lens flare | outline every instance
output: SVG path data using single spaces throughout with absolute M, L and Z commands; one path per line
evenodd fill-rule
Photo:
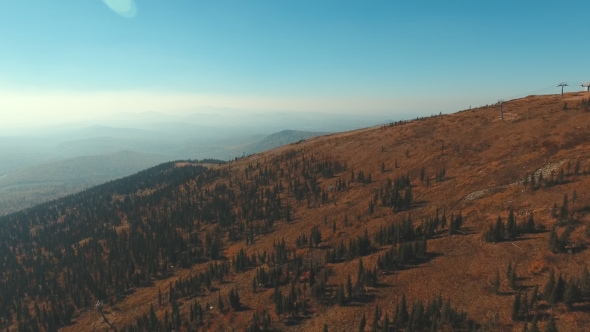
M 136 16 L 137 10 L 134 0 L 102 0 L 104 4 L 108 6 L 112 10 L 116 13 L 124 17 L 131 18 Z

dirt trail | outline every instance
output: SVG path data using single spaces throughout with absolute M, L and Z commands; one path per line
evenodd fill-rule
M 509 186 L 517 185 L 523 183 L 523 180 L 506 185 L 493 187 L 475 191 L 467 195 L 463 199 L 463 201 L 469 201 L 474 200 L 483 196 L 488 193 L 492 192 L 497 192 Z M 545 179 L 550 178 L 551 172 L 557 172 L 558 169 L 570 159 L 564 159 L 557 162 L 549 163 L 541 168 L 535 170 L 533 174 L 534 174 L 537 179 L 541 173 L 543 177 Z

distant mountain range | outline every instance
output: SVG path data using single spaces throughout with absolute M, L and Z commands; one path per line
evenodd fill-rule
M 45 153 L 22 150 L 0 151 L 6 160 L 20 160 L 20 163 L 4 164 L 5 175 L 0 175 L 0 215 L 12 212 L 72 193 L 114 179 L 131 174 L 169 160 L 181 159 L 178 156 L 189 156 L 193 159 L 203 159 L 207 158 L 226 159 L 237 156 L 248 155 L 324 134 L 320 132 L 310 132 L 286 130 L 269 135 L 254 135 L 238 138 L 230 138 L 214 140 L 193 138 L 189 139 L 167 138 L 165 134 L 139 129 L 115 128 L 100 126 L 95 126 L 70 133 L 71 141 L 59 142 L 63 139 L 58 135 L 48 139 L 58 143 Z M 59 159 L 60 155 L 67 159 Z
M 134 113 L 122 113 L 106 116 L 89 121 L 68 123 L 41 128 L 17 129 L 0 129 L 0 215 L 51 199 L 73 193 L 89 186 L 134 173 L 146 168 L 169 160 L 209 158 L 227 160 L 263 151 L 328 133 L 344 131 L 391 122 L 386 116 L 369 116 L 304 112 L 266 112 L 249 110 L 205 108 L 180 111 L 175 115 L 154 112 Z

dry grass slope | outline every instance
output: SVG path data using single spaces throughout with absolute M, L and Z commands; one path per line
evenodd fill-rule
M 446 209 L 447 213 L 462 213 L 465 222 L 459 234 L 451 236 L 446 233 L 430 241 L 428 251 L 437 254 L 433 259 L 416 267 L 380 277 L 381 286 L 373 291 L 375 301 L 342 307 L 311 303 L 309 317 L 294 325 L 284 325 L 275 317 L 278 328 L 291 331 L 321 331 L 324 323 L 333 331 L 356 331 L 363 313 L 371 321 L 375 304 L 391 313 L 403 292 L 410 299 L 428 300 L 439 295 L 451 299 L 454 306 L 467 311 L 469 317 L 495 331 L 521 331 L 523 323 L 510 320 L 513 292 L 503 280 L 499 296 L 491 291 L 491 283 L 497 271 L 503 276 L 509 261 L 517 268 L 520 288 L 525 289 L 537 285 L 544 286 L 551 267 L 566 276 L 578 276 L 590 259 L 590 249 L 571 254 L 553 254 L 548 247 L 548 233 L 527 234 L 516 242 L 486 243 L 482 235 L 498 216 L 507 217 L 509 209 L 514 209 L 519 222 L 533 211 L 536 223 L 551 228 L 555 221 L 550 212 L 554 203 L 561 204 L 564 195 L 577 191 L 575 218 L 582 224 L 590 225 L 590 176 L 567 176 L 564 184 L 536 190 L 525 189 L 522 181 L 527 173 L 537 172 L 550 164 L 567 172 L 568 161 L 572 168 L 579 159 L 583 171 L 590 170 L 590 112 L 575 106 L 584 98 L 590 98 L 590 93 L 571 93 L 564 96 L 535 96 L 509 101 L 504 104 L 505 118 L 499 119 L 499 110 L 492 106 L 467 110 L 453 114 L 426 118 L 394 126 L 376 127 L 318 137 L 258 154 L 216 167 L 231 168 L 232 175 L 241 177 L 249 164 L 271 165 L 271 160 L 292 149 L 309 157 L 328 158 L 348 164 L 348 169 L 372 174 L 372 184 L 352 183 L 350 189 L 335 194 L 336 203 L 307 207 L 306 201 L 298 205 L 293 198 L 283 197 L 294 207 L 292 223 L 278 222 L 272 234 L 256 239 L 254 244 L 246 246 L 244 241 L 226 243 L 225 254 L 231 258 L 242 246 L 250 253 L 272 250 L 273 242 L 283 238 L 293 248 L 298 235 L 308 234 L 314 225 L 322 231 L 322 246 L 331 247 L 363 234 L 366 228 L 372 235 L 383 225 L 398 222 L 409 214 L 415 222 L 434 214 L 437 208 Z M 211 331 L 239 330 L 249 321 L 254 310 L 266 309 L 275 312 L 271 299 L 272 289 L 253 293 L 251 285 L 255 269 L 230 276 L 230 282 L 220 286 L 223 295 L 235 287 L 239 289 L 242 303 L 251 310 L 220 314 L 215 310 L 210 311 Z M 158 289 L 166 290 L 170 282 L 206 268 L 203 263 L 188 270 L 177 270 L 172 278 L 156 282 L 154 287 L 140 289 L 123 300 L 104 309 L 109 321 L 117 326 L 134 322 L 137 316 L 148 312 L 151 303 L 157 303 Z M 371 215 L 366 209 L 374 194 L 387 180 L 408 173 L 413 185 L 414 205 L 411 210 L 399 213 L 378 205 Z M 590 331 L 590 316 L 588 306 L 569 311 L 561 304 L 542 312 L 554 312 L 560 331 Z M 105 326 L 98 312 L 88 311 L 81 314 L 75 325 L 67 327 L 63 331 L 85 331 L 104 330 Z M 330 265 L 334 273 L 329 283 L 345 284 L 347 275 L 356 276 L 358 263 L 353 261 Z M 579 226 L 571 237 L 582 249 L 590 244 L 590 240 L 584 236 L 584 226 Z M 382 249 L 363 258 L 365 266 L 373 266 Z M 322 249 L 300 249 L 300 254 L 323 257 Z M 444 166 L 446 170 L 445 181 L 434 181 L 434 174 Z M 322 189 L 336 184 L 338 177 L 320 180 Z M 428 186 L 419 181 L 421 167 L 431 180 Z M 214 292 L 200 302 L 216 303 L 218 294 Z M 491 323 L 494 312 L 500 317 L 496 325 Z M 350 171 L 338 175 L 348 182 Z M 348 228 L 342 224 L 346 214 L 350 222 Z M 332 235 L 333 220 L 340 230 Z M 156 309 L 158 316 L 163 317 L 165 308 Z M 570 110 L 563 110 L 564 101 L 568 103 Z M 189 305 L 183 305 L 181 311 L 186 312 Z

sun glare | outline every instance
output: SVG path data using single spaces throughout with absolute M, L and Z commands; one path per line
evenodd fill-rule
M 134 0 L 102 0 L 108 7 L 116 13 L 124 17 L 131 18 L 135 17 L 137 13 L 137 9 Z

